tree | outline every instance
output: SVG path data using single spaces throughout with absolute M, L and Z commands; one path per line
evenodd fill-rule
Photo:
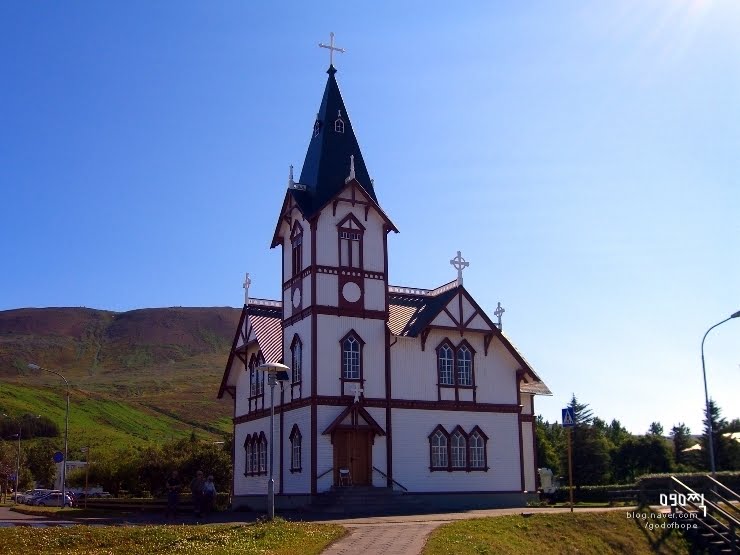
M 630 433 L 621 425 L 620 421 L 613 419 L 606 431 L 607 438 L 614 447 L 618 448 L 623 442 L 632 437 Z
M 579 402 L 574 394 L 568 407 L 573 409 L 575 420 L 575 426 L 571 428 L 572 440 L 573 472 L 574 486 L 579 487 L 583 485 L 594 485 L 606 483 L 609 477 L 610 458 L 609 453 L 609 444 L 606 438 L 604 431 L 593 426 L 593 413 L 586 404 Z M 568 469 L 567 446 L 564 441 L 561 453 L 561 469 Z
M 541 468 L 548 468 L 552 470 L 554 475 L 558 476 L 560 472 L 560 463 L 558 455 L 558 447 L 556 443 L 553 439 L 554 434 L 550 428 L 558 424 L 551 424 L 543 419 L 540 414 L 535 421 L 536 433 L 537 465 Z
M 670 472 L 673 467 L 673 458 L 668 444 L 665 439 L 658 435 L 650 434 L 645 436 L 631 438 L 622 443 L 616 452 L 613 468 L 615 478 L 619 481 L 633 482 L 640 474 Z
M 704 434 L 702 438 L 702 444 L 703 462 L 706 468 L 710 468 L 709 449 L 709 424 L 711 421 L 712 431 L 712 437 L 714 449 L 716 470 L 732 470 L 740 468 L 740 445 L 729 436 L 731 426 L 735 424 L 735 420 L 729 425 L 725 419 L 721 417 L 721 409 L 710 398 L 708 410 L 705 407 L 704 414 Z
M 568 406 L 573 410 L 574 414 L 576 427 L 579 426 L 590 426 L 593 422 L 593 414 L 592 410 L 588 408 L 589 404 L 583 404 L 578 402 L 574 393 Z
M 684 450 L 691 446 L 691 437 L 690 430 L 684 423 L 680 423 L 671 429 L 670 436 L 672 437 L 674 454 L 674 460 L 677 465 L 682 465 L 687 463 L 687 458 L 683 452 Z
M 663 436 L 664 430 L 663 425 L 658 422 L 652 422 L 649 427 L 648 432 L 649 435 Z
M 53 454 L 57 449 L 55 444 L 52 440 L 46 439 L 38 440 L 24 451 L 25 457 L 27 462 L 26 466 L 33 476 L 34 480 L 47 487 L 52 487 L 56 473 L 56 469 L 53 460 Z

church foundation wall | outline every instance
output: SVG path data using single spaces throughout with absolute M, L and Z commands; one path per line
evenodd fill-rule
M 538 494 L 534 493 L 510 492 L 436 492 L 432 493 L 415 493 L 405 494 L 394 499 L 393 507 L 388 507 L 388 514 L 398 514 L 399 508 L 408 507 L 407 514 L 426 514 L 438 512 L 482 509 L 526 507 L 528 503 L 538 501 Z M 312 502 L 319 498 L 320 494 L 316 496 L 306 495 L 275 495 L 275 506 L 278 511 L 301 509 L 310 511 Z M 261 494 L 251 495 L 241 495 L 232 497 L 232 509 L 236 511 L 247 510 L 258 512 L 266 512 L 267 506 L 266 492 Z M 377 514 L 383 515 L 383 508 L 379 507 Z

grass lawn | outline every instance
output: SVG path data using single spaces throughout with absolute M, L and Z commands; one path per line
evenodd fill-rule
M 341 526 L 309 523 L 293 523 L 277 520 L 275 522 L 249 525 L 221 525 L 199 526 L 177 525 L 110 527 L 106 526 L 96 527 L 87 526 L 38 528 L 18 527 L 0 529 L 0 543 L 3 553 L 9 555 L 47 554 L 124 555 L 172 554 L 245 555 L 253 554 L 268 555 L 309 555 L 318 554 L 329 544 L 344 535 L 345 531 Z
M 517 515 L 459 521 L 442 526 L 432 533 L 423 553 L 427 555 L 466 555 L 539 553 L 544 554 L 645 554 L 649 553 L 690 554 L 689 547 L 680 530 L 660 529 L 646 530 L 644 520 L 628 519 L 626 510 L 600 513 L 535 514 L 528 517 Z

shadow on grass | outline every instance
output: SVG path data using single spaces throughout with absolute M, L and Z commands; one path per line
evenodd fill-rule
M 651 547 L 651 551 L 655 553 L 673 553 L 673 548 L 669 546 L 667 551 L 663 551 L 664 546 L 669 539 L 674 538 L 678 535 L 682 536 L 684 540 L 688 542 L 688 538 L 680 529 L 668 528 L 657 528 L 653 529 L 654 534 L 646 527 L 647 521 L 640 519 L 632 519 L 634 525 L 638 527 Z M 657 514 L 648 506 L 640 506 L 634 511 L 650 515 Z M 661 519 L 657 521 L 663 522 L 671 519 Z

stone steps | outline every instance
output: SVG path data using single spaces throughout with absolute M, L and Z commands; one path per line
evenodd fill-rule
M 404 497 L 404 492 L 398 492 L 388 488 L 379 488 L 364 486 L 349 486 L 340 488 L 334 488 L 330 491 L 320 494 L 311 506 L 312 510 L 328 514 L 359 515 L 396 515 L 423 512 L 423 506 L 419 501 Z

